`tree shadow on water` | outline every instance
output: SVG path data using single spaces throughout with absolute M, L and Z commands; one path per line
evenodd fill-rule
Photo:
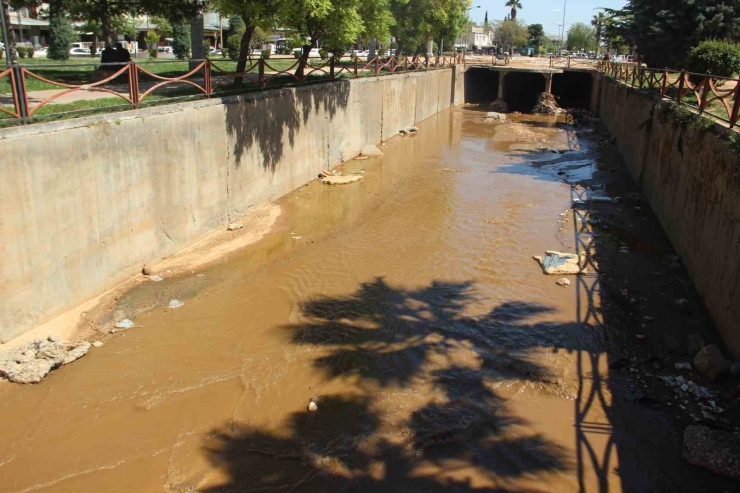
M 236 168 L 241 168 L 242 160 L 246 153 L 256 147 L 262 159 L 262 167 L 273 172 L 285 154 L 286 146 L 294 147 L 296 136 L 302 127 L 309 123 L 311 112 L 322 113 L 330 120 L 348 104 L 351 86 L 348 81 L 337 81 L 329 84 L 308 85 L 231 98 L 225 102 L 226 124 Z
M 305 322 L 285 327 L 292 344 L 325 349 L 312 363 L 329 378 L 349 377 L 358 382 L 359 393 L 320 396 L 318 413 L 298 412 L 288 417 L 278 436 L 252 428 L 225 427 L 214 431 L 215 441 L 205 448 L 210 461 L 229 476 L 228 484 L 206 490 L 210 492 L 279 490 L 292 491 L 379 491 L 382 487 L 394 491 L 528 491 L 515 485 L 517 477 L 535 481 L 540 474 L 574 469 L 566 450 L 538 434 L 526 434 L 526 421 L 510 412 L 506 400 L 497 393 L 497 384 L 513 381 L 551 387 L 556 378 L 528 354 L 537 346 L 576 349 L 578 338 L 569 324 L 531 323 L 531 319 L 553 311 L 551 307 L 521 302 L 503 303 L 483 315 L 473 316 L 465 314 L 477 299 L 472 283 L 436 283 L 417 289 L 394 287 L 381 278 L 361 285 L 352 295 L 311 300 L 300 306 Z M 382 398 L 406 392 L 429 394 L 422 403 L 403 414 L 403 409 Z

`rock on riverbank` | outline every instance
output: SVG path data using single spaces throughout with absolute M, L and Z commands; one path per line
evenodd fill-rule
M 91 346 L 88 341 L 70 342 L 63 342 L 51 336 L 45 340 L 37 340 L 15 349 L 4 353 L 0 353 L 0 376 L 6 378 L 12 382 L 25 384 L 38 383 L 52 370 L 75 361 L 86 354 Z

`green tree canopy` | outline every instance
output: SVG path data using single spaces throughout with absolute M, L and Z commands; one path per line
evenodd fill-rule
M 545 36 L 543 24 L 532 24 L 528 26 L 529 44 L 539 49 L 543 42 Z
M 510 7 L 511 11 L 510 16 L 507 20 L 516 20 L 517 16 L 517 10 L 519 9 L 523 9 L 523 7 L 520 1 L 518 0 L 508 0 L 505 4 L 506 7 Z
M 506 20 L 500 23 L 499 30 L 502 45 L 509 47 L 510 53 L 512 53 L 516 46 L 526 45 L 529 40 L 529 32 L 526 26 L 522 22 L 514 20 Z
M 445 44 L 451 45 L 464 29 L 467 19 L 468 0 L 392 0 L 391 9 L 396 22 L 391 31 L 398 44 L 399 53 L 403 51 L 413 54 L 426 53 L 426 42 L 432 40 L 444 40 Z
M 612 25 L 608 31 L 612 38 L 620 38 L 628 45 L 632 45 L 648 64 L 654 66 L 679 68 L 683 65 L 689 50 L 705 39 L 738 39 L 740 35 L 740 2 L 736 0 L 628 0 L 627 5 L 621 10 L 607 10 L 613 17 Z
M 49 4 L 49 44 L 47 57 L 54 60 L 65 60 L 69 58 L 69 48 L 71 43 L 75 37 L 75 33 L 63 7 L 61 0 L 52 0 Z
M 595 47 L 595 30 L 584 23 L 575 23 L 569 28 L 567 35 L 567 45 L 569 50 L 574 51 L 578 50 L 579 51 L 593 50 Z

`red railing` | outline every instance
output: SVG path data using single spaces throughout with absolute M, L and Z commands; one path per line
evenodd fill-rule
M 552 56 L 549 61 L 550 68 L 564 68 L 568 69 L 575 68 L 581 68 L 592 69 L 596 68 L 599 62 L 597 60 L 571 57 L 560 57 Z
M 631 87 L 658 92 L 661 96 L 698 110 L 699 114 L 706 113 L 729 124 L 731 128 L 737 124 L 740 107 L 740 79 L 666 69 L 650 69 L 641 65 L 609 62 L 601 61 L 598 65 L 598 69 L 606 76 Z
M 177 76 L 166 76 L 144 67 L 148 64 L 182 63 L 182 61 L 157 61 L 110 64 L 48 64 L 29 66 L 15 66 L 0 72 L 0 83 L 8 79 L 12 98 L 0 103 L 0 123 L 7 122 L 32 123 L 43 107 L 47 113 L 59 102 L 73 102 L 99 98 L 88 93 L 101 93 L 121 100 L 122 104 L 133 109 L 139 108 L 145 101 L 149 104 L 155 91 L 168 87 L 189 94 L 169 97 L 161 97 L 160 101 L 197 97 L 211 97 L 253 90 L 263 90 L 279 86 L 332 81 L 343 79 L 441 69 L 464 62 L 464 56 L 459 55 L 430 58 L 406 57 L 377 57 L 367 61 L 356 58 L 346 61 L 333 58 L 319 61 L 312 59 L 302 67 L 298 59 L 287 68 L 279 69 L 279 59 L 265 59 L 247 60 L 243 71 L 226 70 L 218 60 L 190 60 L 190 70 Z M 81 67 L 81 74 L 88 78 L 98 77 L 94 82 L 73 83 L 68 80 L 59 81 L 39 73 L 45 70 L 63 70 L 65 74 L 74 73 L 74 66 Z M 52 116 L 68 117 L 91 111 L 121 110 L 119 105 L 52 112 Z M 29 80 L 53 86 L 53 90 L 29 91 Z M 237 79 L 242 83 L 237 87 L 229 88 Z

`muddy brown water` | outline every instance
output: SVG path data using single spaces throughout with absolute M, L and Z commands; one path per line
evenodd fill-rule
M 0 387 L 0 492 L 20 492 L 426 491 L 620 491 L 619 458 L 610 438 L 609 393 L 595 376 L 608 374 L 605 357 L 598 350 L 598 300 L 588 296 L 592 277 L 571 278 L 571 287 L 561 288 L 531 258 L 548 250 L 574 250 L 576 219 L 568 212 L 574 192 L 561 178 L 586 179 L 594 169 L 588 136 L 547 118 L 517 117 L 530 123 L 489 124 L 475 111 L 456 108 L 424 121 L 415 136 L 387 141 L 384 158 L 347 162 L 344 173 L 365 172 L 363 181 L 336 188 L 313 182 L 280 200 L 281 218 L 267 237 L 215 264 L 183 276 L 141 286 L 121 300 L 119 311 L 156 300 L 155 308 L 135 316 L 136 328 L 111 337 L 81 360 L 52 373 L 40 385 Z M 179 297 L 185 305 L 175 311 L 165 308 L 169 297 Z M 540 146 L 571 151 L 564 155 L 534 152 Z M 310 398 L 319 405 L 316 413 L 306 411 Z

